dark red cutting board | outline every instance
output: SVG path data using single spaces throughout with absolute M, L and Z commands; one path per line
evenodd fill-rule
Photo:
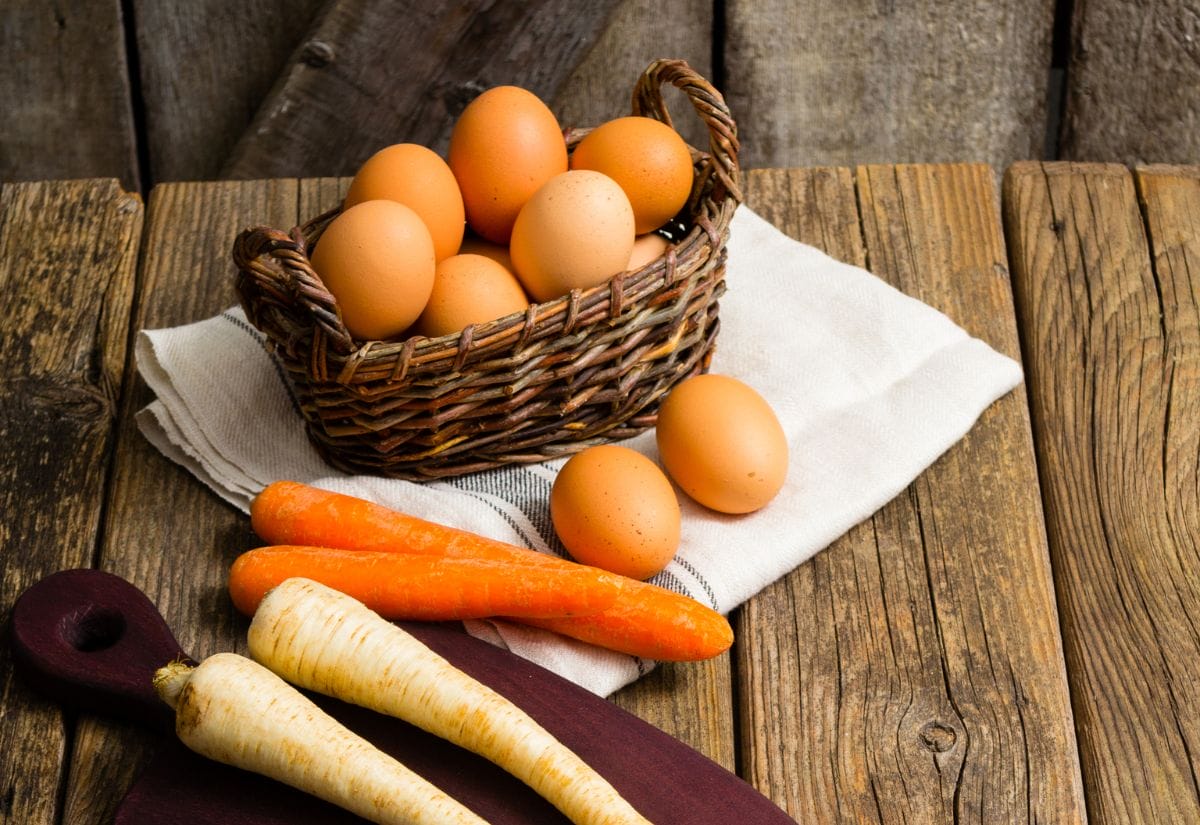
M 116 825 L 196 825 L 219 822 L 229 825 L 259 825 L 363 823 L 362 819 L 273 781 L 206 760 L 185 749 L 174 738 L 171 712 L 155 695 L 150 680 L 155 669 L 174 658 L 187 658 L 156 608 L 140 590 L 117 576 L 92 569 L 57 572 L 29 588 L 14 604 L 11 635 L 15 668 L 28 683 L 71 708 L 120 717 L 163 732 L 166 740 L 120 805 Z M 772 825 L 795 822 L 751 786 L 713 761 L 630 713 L 539 666 L 471 636 L 450 625 L 401 623 L 403 627 L 464 671 L 513 701 L 596 769 L 647 818 L 656 823 Z M 566 818 L 524 785 L 486 760 L 395 719 L 320 696 L 311 697 L 332 715 L 496 825 L 564 825 Z

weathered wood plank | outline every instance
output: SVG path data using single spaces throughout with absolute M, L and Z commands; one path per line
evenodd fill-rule
M 725 94 L 739 126 L 746 168 L 875 163 L 981 161 L 1001 168 L 1014 160 L 1043 157 L 1054 0 L 996 3 L 985 0 L 952 3 L 822 2 L 815 0 L 731 0 L 726 5 Z
M 1066 679 L 1028 409 L 1020 387 L 987 410 L 971 432 L 913 485 L 924 556 L 922 567 L 930 583 L 932 617 L 943 662 L 949 706 L 962 725 L 961 770 L 952 786 L 933 772 L 924 776 L 952 807 L 954 821 L 1005 822 L 1084 822 L 1085 810 Z M 942 171 L 928 167 L 883 168 L 858 175 L 871 268 L 901 289 L 941 310 L 969 331 L 1015 359 L 1021 357 L 994 170 L 975 165 Z M 936 717 L 920 728 L 921 747 L 946 759 Z
M 6 0 L 0 19 L 0 51 L 4 56 L 4 69 L 0 74 L 0 100 L 4 100 L 4 126 L 0 133 L 0 181 L 114 177 L 129 191 L 139 191 L 139 175 L 120 1 L 49 3 L 38 0 Z
M 564 126 L 594 126 L 612 118 L 630 114 L 633 85 L 651 61 L 661 58 L 683 58 L 698 73 L 712 82 L 713 3 L 698 0 L 621 0 L 592 49 L 566 80 L 551 105 Z M 694 115 L 691 105 L 681 93 L 669 88 L 663 93 L 677 129 L 694 147 L 708 149 L 708 135 L 702 121 Z
M 1194 0 L 1161 0 L 1150 4 L 1133 0 L 1090 0 L 1074 3 L 1073 44 L 1066 76 L 1067 83 L 1060 152 L 1060 159 L 1096 162 L 1143 163 L 1194 163 L 1200 155 L 1200 8 Z
M 1200 180 L 1196 171 L 1148 170 L 1140 176 L 1141 211 L 1132 175 L 1123 166 L 1026 163 L 1012 167 L 1005 178 L 1005 213 L 1027 362 L 1029 390 L 1077 725 L 1090 820 L 1099 824 L 1197 821 L 1200 817 L 1197 752 L 1200 745 L 1200 638 L 1194 617 L 1200 614 L 1200 579 L 1196 409 L 1200 401 L 1200 318 L 1198 306 Z
M 489 86 L 511 83 L 526 87 L 549 102 L 598 35 L 617 0 L 582 4 L 553 0 L 517 4 L 478 0 L 449 6 L 418 3 L 384 4 L 361 0 L 335 0 L 326 6 L 231 154 L 222 175 L 237 178 L 351 174 L 370 154 L 389 143 L 415 141 L 443 153 L 455 118 L 470 99 Z
M 257 0 L 247 3 L 231 3 L 226 0 L 202 0 L 185 3 L 168 3 L 133 0 L 150 177 L 156 182 L 212 179 L 218 176 L 231 149 L 245 130 L 317 12 L 323 0 Z
M 123 399 L 99 566 L 133 582 L 154 600 L 186 651 L 199 658 L 223 650 L 244 650 L 246 621 L 234 612 L 225 593 L 225 574 L 235 555 L 252 544 L 248 520 L 155 450 L 138 432 L 132 416 L 153 397 L 138 376 Z M 235 303 L 229 250 L 238 230 L 258 222 L 287 227 L 297 223 L 297 183 L 293 180 L 176 184 L 156 186 L 149 199 L 133 329 L 156 328 L 201 320 Z M 148 739 L 126 725 L 111 725 L 85 718 L 71 754 L 71 781 L 67 788 L 65 823 L 108 823 L 117 803 L 148 758 Z
M 732 771 L 736 770 L 735 708 L 731 699 L 733 679 L 729 653 L 714 659 L 695 663 L 664 663 L 655 670 L 610 697 L 611 701 L 682 741 Z
M 353 178 L 347 176 L 338 178 L 313 178 L 301 179 L 299 183 L 299 212 L 303 220 L 323 213 L 338 206 L 343 200 Z
M 1084 822 L 1085 816 L 1027 409 L 1020 388 L 989 408 L 969 433 L 890 504 L 811 561 L 743 606 L 739 620 L 738 696 L 742 697 L 742 759 L 747 775 L 800 821 L 889 822 Z M 797 237 L 853 262 L 867 261 L 874 272 L 902 290 L 942 310 L 975 335 L 1015 358 L 1019 350 L 993 173 L 987 166 L 901 167 L 866 167 L 857 171 L 862 237 L 854 217 L 855 194 L 846 171 L 749 175 L 747 200 L 753 208 L 764 198 L 797 204 L 781 224 Z
M 124 378 L 126 342 L 143 211 L 139 198 L 121 190 L 115 180 L 0 184 L 0 291 L 6 308 L 0 338 L 0 439 L 6 446 L 0 476 L 0 616 L 7 617 L 17 596 L 44 576 L 59 569 L 91 566 L 96 552 L 105 491 L 107 460 L 113 447 L 118 398 Z M 0 771 L 0 822 L 27 825 L 56 822 L 69 722 L 58 707 L 14 680 L 7 643 L 0 647 Z

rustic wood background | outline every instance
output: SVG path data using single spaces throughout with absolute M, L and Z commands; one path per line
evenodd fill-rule
M 501 83 L 521 84 L 543 95 L 566 124 L 589 125 L 625 112 L 634 78 L 655 57 L 684 57 L 724 92 L 740 126 L 745 168 L 912 162 L 985 162 L 1001 170 L 1015 161 L 1067 159 L 1124 163 L 1193 163 L 1200 155 L 1200 5 L 1194 0 L 958 0 L 623 0 L 504 2 L 473 0 L 443 5 L 400 0 L 194 0 L 186 4 L 139 0 L 6 0 L 0 15 L 0 96 L 7 112 L 0 135 L 0 181 L 116 176 L 128 190 L 144 192 L 163 181 L 347 174 L 372 150 L 391 142 L 414 140 L 440 147 L 457 112 L 482 88 Z M 704 144 L 698 125 L 682 118 L 688 137 Z
M 983 164 L 899 165 L 753 170 L 744 179 L 747 204 L 794 237 L 870 270 L 1023 363 L 1027 383 L 990 406 L 967 434 L 887 505 L 733 613 L 738 641 L 729 653 L 708 662 L 664 665 L 612 699 L 751 781 L 801 823 L 1151 825 L 1200 822 L 1200 418 L 1200 167 L 1022 162 L 1010 165 L 999 188 L 992 168 Z M 145 590 L 192 655 L 245 649 L 245 623 L 222 594 L 229 561 L 255 543 L 247 521 L 138 436 L 133 416 L 152 396 L 129 356 L 132 330 L 171 326 L 212 315 L 232 301 L 228 239 L 250 220 L 286 226 L 337 203 L 346 179 L 282 179 L 168 183 L 155 188 L 145 203 L 112 180 L 0 183 L 0 281 L 8 311 L 0 328 L 0 428 L 7 451 L 0 473 L 0 618 L 24 589 L 55 569 L 98 566 Z M 0 644 L 0 825 L 104 825 L 156 746 L 153 737 L 124 722 L 67 711 L 15 677 L 8 644 Z

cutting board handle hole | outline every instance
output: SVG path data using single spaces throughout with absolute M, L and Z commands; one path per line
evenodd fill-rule
M 122 638 L 126 628 L 125 617 L 118 611 L 111 608 L 92 605 L 64 618 L 60 630 L 62 638 L 75 650 L 86 653 L 97 652 L 112 647 Z

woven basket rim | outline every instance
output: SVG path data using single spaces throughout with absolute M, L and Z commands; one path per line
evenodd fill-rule
M 464 352 L 480 354 L 502 349 L 519 349 L 523 343 L 550 334 L 568 335 L 592 323 L 609 320 L 637 309 L 641 300 L 677 283 L 687 275 L 680 270 L 681 250 L 702 259 L 713 249 L 721 248 L 733 209 L 719 210 L 715 223 L 702 215 L 679 241 L 670 241 L 666 252 L 638 269 L 618 273 L 602 283 L 585 289 L 577 288 L 562 296 L 541 303 L 530 303 L 525 309 L 485 322 L 472 324 L 461 330 L 436 337 L 413 334 L 392 339 L 372 340 L 355 339 L 355 349 L 345 353 L 330 351 L 326 357 L 331 365 L 362 361 L 371 357 L 386 358 L 408 353 L 409 375 L 440 372 L 460 359 Z M 336 208 L 298 228 L 303 235 L 305 226 L 338 213 Z

